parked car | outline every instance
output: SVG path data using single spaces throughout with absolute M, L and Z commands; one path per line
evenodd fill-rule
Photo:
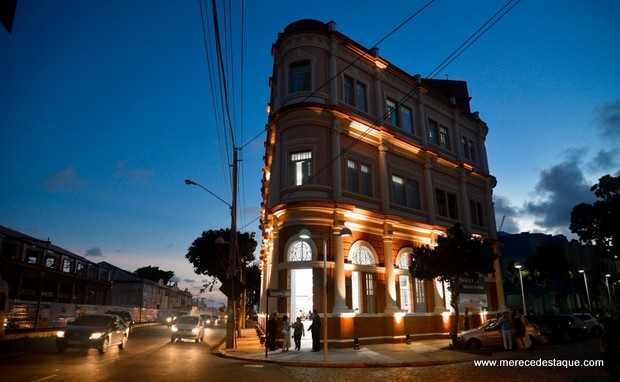
M 604 331 L 604 324 L 595 317 L 588 313 L 573 313 L 573 317 L 574 316 L 582 320 L 586 326 L 586 331 L 588 334 L 592 334 L 596 336 L 601 336 Z
M 105 314 L 113 314 L 117 315 L 123 319 L 129 328 L 129 333 L 132 333 L 133 331 L 134 326 L 135 322 L 133 318 L 131 313 L 129 311 L 121 310 L 109 310 L 105 312 L 107 313 Z
M 503 347 L 503 342 L 501 330 L 501 322 L 496 318 L 492 318 L 480 327 L 459 332 L 457 339 L 459 343 L 463 345 L 469 350 L 476 350 L 482 348 L 499 347 Z M 532 344 L 545 345 L 549 343 L 549 337 L 545 334 L 541 332 L 536 324 L 528 320 L 526 327 L 526 332 L 529 336 Z
M 118 315 L 104 314 L 86 314 L 78 317 L 75 321 L 69 323 L 65 329 L 57 332 L 56 345 L 58 352 L 62 352 L 68 348 L 81 348 L 85 349 L 94 348 L 98 349 L 100 354 L 104 354 L 110 346 L 118 345 L 119 349 L 125 349 L 129 334 L 129 329 L 125 322 Z
M 546 330 L 550 333 L 552 342 L 567 342 L 582 338 L 586 332 L 586 326 L 580 319 L 571 315 L 537 315 L 535 316 L 528 316 L 528 319 L 535 322 L 541 329 Z
M 171 326 L 171 342 L 174 342 L 178 339 L 191 339 L 197 342 L 203 341 L 204 335 L 204 320 L 199 316 L 184 315 L 177 318 L 176 323 Z

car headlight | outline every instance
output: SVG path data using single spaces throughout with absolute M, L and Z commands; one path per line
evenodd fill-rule
M 65 334 L 65 331 L 59 330 L 56 334 L 58 338 L 64 338 Z
M 196 328 L 196 327 L 192 329 L 192 333 L 196 335 L 197 334 L 199 333 L 199 328 Z
M 174 326 L 171 326 L 171 331 L 173 332 L 177 332 L 178 330 L 178 329 L 176 325 L 172 325 Z
M 89 339 L 100 339 L 104 334 L 105 333 L 99 332 L 95 332 L 90 335 Z
M 173 320 L 172 319 L 171 317 L 167 317 L 166 321 L 169 323 Z

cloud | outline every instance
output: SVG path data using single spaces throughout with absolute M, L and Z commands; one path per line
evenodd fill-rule
M 139 185 L 146 186 L 151 184 L 151 179 L 155 173 L 154 171 L 140 168 L 131 168 L 123 161 L 118 161 L 112 175 L 118 178 L 125 179 L 129 181 L 134 184 Z
M 578 154 L 568 160 L 541 171 L 538 182 L 535 189 L 537 200 L 524 203 L 524 212 L 536 217 L 535 223 L 542 228 L 551 229 L 559 229 L 566 232 L 570 224 L 570 214 L 574 206 L 581 203 L 591 203 L 596 199 L 590 190 L 592 185 L 585 178 L 579 164 L 580 158 Z
M 604 104 L 596 108 L 595 111 L 598 124 L 602 137 L 614 140 L 620 140 L 620 100 L 613 102 Z
M 518 209 L 512 206 L 507 198 L 502 196 L 494 195 L 494 208 L 496 217 L 497 229 L 504 232 L 515 233 L 519 232 L 519 228 L 516 219 L 519 213 Z M 503 219 L 503 225 L 501 224 Z
M 197 281 L 193 279 L 183 279 L 183 283 L 184 282 L 191 284 L 195 283 Z
M 45 189 L 52 190 L 57 190 L 71 188 L 79 188 L 83 186 L 85 182 L 83 181 L 76 175 L 76 171 L 75 167 L 68 167 L 63 170 L 59 172 L 53 173 L 48 174 L 43 181 L 43 185 Z
M 176 283 L 179 283 L 181 280 L 181 278 L 175 275 L 169 280 Z
M 102 257 L 103 255 L 102 250 L 98 247 L 91 247 L 93 248 L 89 248 L 86 252 L 86 256 L 91 257 Z

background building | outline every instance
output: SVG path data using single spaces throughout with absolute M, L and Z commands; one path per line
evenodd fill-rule
M 401 341 L 408 335 L 421 337 L 443 335 L 449 330 L 449 295 L 444 284 L 413 279 L 408 271 L 413 247 L 426 244 L 434 245 L 438 236 L 458 222 L 470 233 L 496 240 L 492 193 L 496 180 L 489 172 L 485 146 L 488 127 L 470 107 L 467 85 L 464 81 L 424 79 L 404 72 L 378 55 L 378 50 L 363 47 L 337 31 L 334 22 L 324 23 L 314 20 L 300 20 L 287 26 L 272 48 L 274 60 L 264 161 L 261 262 L 263 288 L 260 311 L 295 316 L 316 308 L 321 314 L 327 309 L 330 347 L 349 346 L 355 337 L 367 342 Z M 498 261 L 495 275 L 486 275 L 480 283 L 468 285 L 460 303 L 483 320 L 485 314 L 504 309 L 503 293 Z M 268 290 L 290 289 L 290 297 L 268 297 Z M 352 231 L 352 237 L 343 237 L 339 233 L 346 227 Z M 311 237 L 299 234 L 306 229 Z

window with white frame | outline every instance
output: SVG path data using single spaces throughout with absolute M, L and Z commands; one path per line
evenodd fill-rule
M 312 261 L 312 250 L 309 244 L 303 241 L 299 240 L 294 242 L 289 246 L 287 255 L 287 259 L 289 262 L 302 261 Z
M 471 221 L 473 225 L 481 226 L 485 226 L 484 212 L 482 203 L 478 202 L 474 200 L 470 200 L 470 213 Z
M 471 140 L 463 136 L 461 140 L 464 158 L 468 160 L 475 163 L 477 159 L 475 143 Z
M 303 61 L 291 64 L 289 68 L 289 93 L 292 93 L 302 91 L 311 91 L 311 65 L 309 61 Z
M 312 166 L 311 167 L 312 157 L 312 152 L 308 150 L 309 151 L 296 152 L 290 154 L 289 169 L 290 174 L 289 179 L 289 184 L 297 186 L 308 183 L 311 176 Z
M 419 182 L 415 180 L 396 175 L 392 175 L 392 197 L 393 203 L 409 207 L 410 208 L 421 209 L 420 190 Z
M 437 215 L 454 219 L 458 219 L 458 210 L 457 199 L 456 194 L 440 189 L 436 189 L 435 195 L 436 197 L 436 207 Z
M 347 162 L 347 189 L 352 192 L 361 194 L 367 196 L 372 196 L 372 180 L 371 167 L 368 165 L 354 160 L 348 159 Z

